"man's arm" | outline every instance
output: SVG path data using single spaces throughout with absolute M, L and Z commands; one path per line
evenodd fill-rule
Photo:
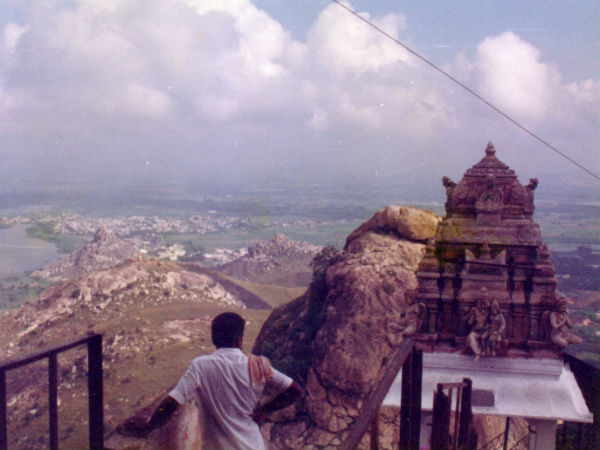
M 129 419 L 125 422 L 117 427 L 117 431 L 124 435 L 145 438 L 149 435 L 151 431 L 164 425 L 172 416 L 179 407 L 179 403 L 171 396 L 167 396 L 161 402 L 147 421 L 140 417 L 134 417 Z
M 304 394 L 304 389 L 297 383 L 294 380 L 291 385 L 283 392 L 264 405 L 258 407 L 256 411 L 253 413 L 253 417 L 257 422 L 265 418 L 265 416 L 275 411 L 291 405 Z

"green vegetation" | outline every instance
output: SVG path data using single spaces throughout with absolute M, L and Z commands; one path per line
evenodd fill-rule
M 82 247 L 86 242 L 90 240 L 91 236 L 67 236 L 55 233 L 54 229 L 57 224 L 54 222 L 45 221 L 35 223 L 34 225 L 26 229 L 27 237 L 43 240 L 55 244 L 59 252 L 64 253 L 71 253 Z
M 23 275 L 8 275 L 6 276 L 0 276 L 0 311 L 7 310 L 15 308 L 28 301 L 35 299 L 42 290 L 48 287 L 49 283 Z
M 38 222 L 33 226 L 26 230 L 28 236 L 32 238 L 43 240 L 50 242 L 55 243 L 57 239 L 54 230 L 57 222 Z

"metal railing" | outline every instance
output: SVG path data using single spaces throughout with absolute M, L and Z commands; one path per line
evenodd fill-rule
M 362 408 L 359 416 L 350 428 L 346 437 L 339 448 L 352 450 L 357 448 L 362 438 L 370 427 L 371 433 L 371 449 L 379 448 L 378 435 L 377 414 L 386 395 L 399 372 L 402 368 L 402 392 L 400 410 L 400 436 L 399 449 L 404 450 L 418 450 L 420 429 L 423 352 L 415 348 L 412 339 L 406 339 L 397 350 L 395 355 L 385 370 L 384 374 L 369 399 Z
M 431 446 L 431 450 L 454 450 L 472 448 L 476 447 L 477 437 L 473 425 L 472 403 L 471 399 L 472 393 L 472 380 L 465 377 L 461 383 L 438 383 L 433 395 L 433 400 Z M 453 397 L 455 397 L 455 404 L 452 434 L 450 430 L 452 421 L 452 407 Z M 444 394 L 447 389 L 448 395 Z
M 48 384 L 49 432 L 49 449 L 58 450 L 58 365 L 57 358 L 58 354 L 82 345 L 87 345 L 88 364 L 89 434 L 90 450 L 102 450 L 104 446 L 103 389 L 102 354 L 102 335 L 94 334 L 17 360 L 0 364 L 0 450 L 6 450 L 8 443 L 7 425 L 6 372 L 22 367 L 43 359 L 48 358 Z
M 600 368 L 592 365 L 570 354 L 565 353 L 564 357 L 564 361 L 569 364 L 571 370 L 582 392 L 584 398 L 588 407 L 593 414 L 593 423 L 589 424 L 568 422 L 565 422 L 557 428 L 556 443 L 556 449 L 561 450 L 596 449 L 600 449 Z
M 528 431 L 520 437 L 518 438 L 513 437 L 513 443 L 509 448 L 510 426 L 511 417 L 506 417 L 505 424 L 505 429 L 496 436 L 484 444 L 478 447 L 478 450 L 497 450 L 501 449 L 506 450 L 525 450 L 529 448 L 529 444 L 532 433 L 531 427 L 528 427 Z

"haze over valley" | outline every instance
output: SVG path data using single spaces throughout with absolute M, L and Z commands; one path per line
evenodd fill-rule
M 265 320 L 279 305 L 288 304 L 300 347 L 317 333 L 308 312 L 322 318 L 314 302 L 323 298 L 327 264 L 335 262 L 360 300 L 362 279 L 351 276 L 355 268 L 370 284 L 370 293 L 403 300 L 426 239 L 407 244 L 370 228 L 354 244 L 373 264 L 394 269 L 379 273 L 359 256 L 342 253 L 347 237 L 387 205 L 415 206 L 443 217 L 447 192 L 493 141 L 499 158 L 513 169 L 523 186 L 535 187 L 535 219 L 552 254 L 560 290 L 568 296 L 574 329 L 585 341 L 569 349 L 584 361 L 600 366 L 600 126 L 600 9 L 595 1 L 561 2 L 431 2 L 353 0 L 343 3 L 471 89 L 471 93 L 332 1 L 285 2 L 270 0 L 189 0 L 57 1 L 33 0 L 0 3 L 0 280 L 0 360 L 16 358 L 94 331 L 105 335 L 106 431 L 164 394 L 196 354 L 212 351 L 208 323 L 218 312 L 238 310 L 248 321 L 244 351 L 249 352 Z M 35 381 L 46 373 L 38 365 L 9 379 L 10 448 L 46 448 L 46 388 Z M 85 422 L 85 356 L 76 352 L 59 361 L 61 412 L 61 449 L 87 445 L 80 425 Z M 284 345 L 275 350 L 293 367 Z M 493 105 L 493 109 L 471 94 L 475 92 Z M 440 219 L 425 212 L 431 225 Z M 393 259 L 404 254 L 409 262 Z

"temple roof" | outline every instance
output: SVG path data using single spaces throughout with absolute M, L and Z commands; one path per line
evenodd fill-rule
M 495 155 L 496 151 L 491 141 L 489 142 L 485 151 L 486 155 L 476 164 L 466 171 L 465 176 L 470 177 L 485 177 L 490 174 L 492 174 L 498 177 L 505 177 L 516 178 L 515 172 L 507 165 L 498 159 Z

